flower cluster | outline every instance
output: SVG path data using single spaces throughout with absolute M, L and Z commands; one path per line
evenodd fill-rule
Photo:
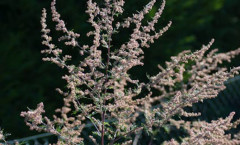
M 0 145 L 4 145 L 7 144 L 6 137 L 10 135 L 11 134 L 5 133 L 3 129 L 2 130 L 0 126 Z M 15 144 L 17 145 L 17 143 Z M 3 144 L 3 142 L 4 142 L 4 143 Z
M 195 145 L 218 144 L 227 144 L 236 145 L 240 144 L 240 139 L 238 136 L 232 137 L 232 135 L 230 134 L 226 134 L 225 132 L 231 129 L 236 127 L 240 122 L 240 120 L 238 120 L 232 123 L 231 122 L 235 113 L 231 112 L 227 118 L 223 119 L 221 118 L 210 123 L 204 122 L 206 121 L 188 122 L 180 121 L 173 121 L 175 125 L 184 127 L 188 132 L 189 133 L 189 137 L 187 137 L 183 138 L 183 142 L 180 144 L 184 145 L 197 144 Z M 179 145 L 179 143 L 173 139 L 170 141 L 164 143 L 167 145 Z
M 0 132 L 0 141 L 5 140 L 5 139 L 2 129 Z
M 236 126 L 239 122 L 231 123 L 234 113 L 232 113 L 225 119 L 220 119 L 211 123 L 203 122 L 194 122 L 190 123 L 183 120 L 173 120 L 176 115 L 187 117 L 198 116 L 202 114 L 194 112 L 186 112 L 184 107 L 191 107 L 194 103 L 215 97 L 225 88 L 224 83 L 227 79 L 234 77 L 239 72 L 240 66 L 229 70 L 218 65 L 225 61 L 231 62 L 231 59 L 240 54 L 240 49 L 225 53 L 217 53 L 217 48 L 207 53 L 215 40 L 211 40 L 208 45 L 204 46 L 197 52 L 185 51 L 174 57 L 171 57 L 171 61 L 167 62 L 165 68 L 159 65 L 160 72 L 154 76 L 149 77 L 149 82 L 142 82 L 138 80 L 134 80 L 129 74 L 129 70 L 136 66 L 140 66 L 144 65 L 142 61 L 144 54 L 143 48 L 148 48 L 152 43 L 166 32 L 172 24 L 171 20 L 162 30 L 156 30 L 155 27 L 163 11 L 166 2 L 163 0 L 162 4 L 153 17 L 145 26 L 142 21 L 151 10 L 156 2 L 156 0 L 151 0 L 141 11 L 126 18 L 122 21 L 116 21 L 116 17 L 122 14 L 125 0 L 104 0 L 102 6 L 92 0 L 87 0 L 87 8 L 86 12 L 89 16 L 88 21 L 94 29 L 86 34 L 88 37 L 93 36 L 92 44 L 80 44 L 77 39 L 80 38 L 80 34 L 69 30 L 56 9 L 56 0 L 53 0 L 51 4 L 52 21 L 56 23 L 55 30 L 63 33 L 63 36 L 59 37 L 58 42 L 63 41 L 65 45 L 70 46 L 78 50 L 80 55 L 83 60 L 77 64 L 71 64 L 72 55 L 67 55 L 52 39 L 50 35 L 50 30 L 46 24 L 47 14 L 46 9 L 43 9 L 41 18 L 43 45 L 48 47 L 41 52 L 47 54 L 43 61 L 51 61 L 69 72 L 62 77 L 67 83 L 67 90 L 56 89 L 60 94 L 64 96 L 64 104 L 62 108 L 57 109 L 52 121 L 46 117 L 41 117 L 44 112 L 43 103 L 39 104 L 36 110 L 31 110 L 20 114 L 31 129 L 48 132 L 59 136 L 58 144 L 84 144 L 86 138 L 81 134 L 89 122 L 93 126 L 95 131 L 90 132 L 88 138 L 92 143 L 101 145 L 108 144 L 112 145 L 116 143 L 125 144 L 136 144 L 139 139 L 142 132 L 147 132 L 150 136 L 154 137 L 154 131 L 166 125 L 174 125 L 178 127 L 183 126 L 188 132 L 190 137 L 184 139 L 182 144 L 239 144 L 239 138 L 232 139 L 225 131 Z M 117 35 L 118 31 L 124 28 L 129 28 L 130 26 L 134 27 L 128 42 L 124 43 L 118 48 L 112 45 L 113 35 Z M 179 144 L 175 139 L 165 144 Z

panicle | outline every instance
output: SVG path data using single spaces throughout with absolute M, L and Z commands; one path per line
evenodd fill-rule
M 62 77 L 66 82 L 66 88 L 62 89 L 56 89 L 63 97 L 63 106 L 55 110 L 56 115 L 53 115 L 53 120 L 42 116 L 45 111 L 43 103 L 39 104 L 36 109 L 21 113 L 30 129 L 48 132 L 59 136 L 58 144 L 64 144 L 68 145 L 83 144 L 85 136 L 82 131 L 91 125 L 94 132 L 89 132 L 88 136 L 92 143 L 98 144 L 101 137 L 101 144 L 104 145 L 106 140 L 112 145 L 119 142 L 119 144 L 137 144 L 142 132 L 146 131 L 149 135 L 154 137 L 156 129 L 175 126 L 178 129 L 184 128 L 188 132 L 189 136 L 184 138 L 181 144 L 240 144 L 239 139 L 240 134 L 234 137 L 224 132 L 237 126 L 240 122 L 239 120 L 231 123 L 234 113 L 232 113 L 224 119 L 219 119 L 210 123 L 202 121 L 196 122 L 189 122 L 182 120 L 174 120 L 175 116 L 194 117 L 200 116 L 201 112 L 186 112 L 185 107 L 191 107 L 195 103 L 217 97 L 220 91 L 225 90 L 224 82 L 238 74 L 240 67 L 236 67 L 229 70 L 218 65 L 224 61 L 228 61 L 240 54 L 240 48 L 226 53 L 217 53 L 217 49 L 208 52 L 214 41 L 213 39 L 199 50 L 194 52 L 188 51 L 183 51 L 179 55 L 171 57 L 170 61 L 166 62 L 166 67 L 158 66 L 160 70 L 158 74 L 150 77 L 148 82 L 142 82 L 138 79 L 134 79 L 130 74 L 130 70 L 136 66 L 140 66 L 144 65 L 143 61 L 144 55 L 144 48 L 148 48 L 152 43 L 166 32 L 172 25 L 171 20 L 166 26 L 159 30 L 156 30 L 156 26 L 162 14 L 166 4 L 166 0 L 163 0 L 161 5 L 151 20 L 145 25 L 142 22 L 145 17 L 153 8 L 157 0 L 151 0 L 140 12 L 136 13 L 122 21 L 117 21 L 116 17 L 120 16 L 124 11 L 125 0 L 104 0 L 100 5 L 93 0 L 88 0 L 86 13 L 89 17 L 88 21 L 94 29 L 86 34 L 92 40 L 91 44 L 85 44 L 81 45 L 77 42 L 80 34 L 68 29 L 64 21 L 61 17 L 56 8 L 56 0 L 52 0 L 51 7 L 52 21 L 56 23 L 55 30 L 64 34 L 56 40 L 59 42 L 55 44 L 46 23 L 47 15 L 46 9 L 42 10 L 41 24 L 42 28 L 42 44 L 48 48 L 41 51 L 47 55 L 43 60 L 51 62 L 68 71 Z M 118 48 L 114 45 L 113 36 L 122 28 L 129 28 L 131 24 L 135 25 L 128 41 L 124 43 Z M 78 63 L 71 63 L 72 56 L 69 54 L 58 45 L 60 42 L 78 49 L 81 61 Z M 165 144 L 177 145 L 181 143 L 173 139 Z M 0 130 L 0 140 L 4 138 Z M 134 140 L 130 137 L 135 134 Z

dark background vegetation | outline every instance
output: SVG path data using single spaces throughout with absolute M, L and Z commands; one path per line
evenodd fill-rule
M 24 125 L 24 119 L 19 116 L 21 111 L 31 108 L 35 108 L 37 104 L 42 101 L 45 103 L 47 116 L 51 116 L 56 108 L 62 104 L 62 97 L 55 92 L 56 87 L 64 88 L 65 83 L 61 78 L 62 74 L 61 69 L 54 65 L 40 60 L 43 56 L 39 53 L 45 47 L 41 45 L 40 21 L 41 11 L 44 6 L 49 14 L 50 6 L 50 0 L 0 0 L 0 125 L 7 132 L 11 133 L 10 139 L 24 137 L 38 133 L 30 130 Z M 240 0 L 167 0 L 167 4 L 163 15 L 157 27 L 160 28 L 168 23 L 169 19 L 174 22 L 169 31 L 152 45 L 150 49 L 145 49 L 145 65 L 142 70 L 134 72 L 134 77 L 144 77 L 146 73 L 151 74 L 157 74 L 157 64 L 162 64 L 172 56 L 186 49 L 196 50 L 201 48 L 201 44 L 207 44 L 213 38 L 217 39 L 213 47 L 219 48 L 221 52 L 229 51 L 240 47 Z M 69 29 L 73 29 L 78 32 L 83 36 L 80 41 L 87 43 L 90 41 L 85 36 L 86 32 L 92 28 L 86 21 L 88 17 L 84 12 L 86 8 L 86 0 L 57 0 L 57 8 L 65 21 Z M 239 112 L 240 106 L 225 105 L 217 104 L 215 109 L 211 108 L 208 110 L 209 114 L 204 116 L 206 120 L 215 119 L 221 116 L 225 116 L 234 110 Z M 131 13 L 141 9 L 149 0 L 126 0 L 125 12 L 124 16 L 129 16 Z M 117 36 L 118 41 L 123 41 L 130 32 L 127 30 Z M 160 5 L 160 0 L 147 17 L 151 17 Z M 240 65 L 239 57 L 234 60 L 231 66 L 236 66 Z M 48 14 L 49 26 L 54 30 L 54 27 Z M 231 95 L 227 99 L 231 100 Z M 239 102 L 238 98 L 235 102 Z

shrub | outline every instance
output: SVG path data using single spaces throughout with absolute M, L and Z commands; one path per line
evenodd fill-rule
M 92 25 L 93 30 L 86 34 L 88 37 L 93 39 L 92 44 L 79 44 L 78 39 L 81 35 L 66 28 L 65 22 L 61 18 L 55 7 L 56 0 L 51 3 L 52 20 L 57 24 L 55 30 L 61 32 L 62 36 L 58 38 L 59 43 L 63 42 L 67 46 L 72 47 L 79 51 L 79 63 L 75 64 L 72 60 L 72 55 L 66 53 L 70 51 L 59 48 L 53 41 L 46 23 L 47 12 L 43 8 L 41 20 L 43 44 L 48 48 L 42 51 L 47 56 L 42 60 L 51 62 L 68 71 L 62 78 L 67 81 L 67 90 L 56 89 L 60 94 L 64 96 L 64 103 L 63 107 L 56 110 L 57 115 L 53 115 L 54 120 L 41 116 L 45 112 L 43 103 L 38 104 L 37 109 L 21 113 L 30 129 L 48 132 L 59 136 L 58 144 L 86 144 L 86 138 L 82 137 L 82 132 L 88 124 L 92 124 L 94 128 L 89 134 L 89 139 L 91 139 L 91 144 L 132 144 L 136 145 L 140 139 L 143 132 L 147 134 L 149 138 L 149 144 L 152 144 L 163 127 L 171 130 L 174 126 L 178 129 L 184 130 L 188 135 L 183 137 L 164 142 L 164 144 L 240 144 L 240 140 L 237 135 L 233 137 L 225 132 L 239 125 L 239 119 L 231 124 L 234 112 L 224 119 L 221 118 L 210 123 L 202 121 L 186 121 L 179 117 L 193 117 L 201 115 L 199 112 L 187 112 L 185 108 L 190 107 L 197 102 L 216 97 L 221 90 L 225 89 L 224 82 L 238 73 L 240 67 L 229 69 L 218 66 L 224 61 L 229 61 L 240 53 L 240 49 L 224 53 L 217 53 L 217 49 L 207 52 L 215 40 L 211 40 L 208 45 L 203 45 L 199 51 L 194 52 L 188 51 L 184 51 L 167 62 L 165 67 L 159 65 L 160 72 L 154 76 L 149 76 L 149 81 L 145 82 L 135 79 L 130 75 L 129 71 L 138 66 L 144 65 L 142 61 L 144 54 L 143 48 L 147 48 L 164 33 L 168 30 L 171 25 L 171 20 L 162 30 L 156 30 L 155 27 L 163 11 L 165 4 L 165 0 L 152 19 L 146 24 L 142 23 L 144 16 L 150 12 L 157 0 L 152 0 L 139 12 L 121 21 L 120 17 L 123 12 L 124 0 L 105 0 L 101 5 L 91 0 L 88 0 L 86 12 L 89 16 L 88 22 Z M 118 47 L 112 44 L 114 35 L 126 28 L 134 28 L 128 42 Z

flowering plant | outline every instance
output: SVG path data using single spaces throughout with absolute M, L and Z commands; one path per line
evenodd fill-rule
M 89 123 L 93 125 L 94 129 L 88 136 L 92 143 L 104 145 L 105 144 L 137 144 L 142 132 L 146 132 L 150 136 L 150 140 L 149 144 L 152 144 L 154 139 L 159 128 L 174 126 L 185 129 L 189 135 L 178 141 L 174 139 L 164 142 L 164 144 L 240 144 L 240 139 L 237 135 L 234 138 L 224 132 L 239 125 L 240 120 L 231 123 L 234 113 L 232 112 L 227 118 L 214 121 L 208 123 L 203 121 L 191 122 L 180 119 L 176 119 L 175 116 L 193 117 L 201 115 L 200 113 L 188 112 L 184 108 L 190 107 L 197 102 L 216 97 L 221 90 L 225 89 L 224 82 L 239 73 L 240 67 L 234 68 L 228 71 L 226 68 L 217 66 L 224 61 L 229 61 L 240 53 L 240 49 L 224 53 L 217 53 L 217 48 L 207 53 L 214 41 L 215 40 L 211 40 L 208 45 L 204 45 L 199 51 L 194 52 L 188 51 L 184 51 L 177 56 L 171 58 L 170 62 L 166 62 L 166 67 L 159 66 L 160 72 L 154 76 L 149 77 L 149 82 L 142 82 L 138 80 L 133 80 L 128 71 L 135 67 L 144 65 L 142 61 L 144 54 L 143 48 L 149 48 L 151 44 L 168 30 L 172 23 L 171 20 L 162 30 L 156 30 L 155 27 L 162 13 L 165 6 L 165 0 L 163 0 L 162 4 L 151 20 L 145 25 L 142 23 L 144 16 L 150 12 L 157 0 L 152 0 L 139 12 L 121 21 L 115 21 L 123 12 L 124 0 L 104 0 L 104 4 L 100 5 L 92 0 L 88 0 L 86 13 L 89 15 L 88 21 L 92 26 L 94 30 L 87 33 L 87 37 L 93 37 L 92 44 L 79 44 L 78 39 L 81 35 L 68 29 L 56 9 L 56 0 L 53 0 L 51 4 L 52 21 L 56 22 L 56 26 L 55 30 L 64 34 L 58 40 L 66 45 L 75 49 L 79 50 L 79 58 L 84 58 L 77 64 L 73 64 L 71 55 L 66 54 L 66 52 L 53 42 L 50 31 L 47 27 L 46 20 L 47 14 L 45 9 L 43 9 L 41 18 L 43 45 L 48 47 L 41 52 L 47 55 L 43 60 L 52 62 L 69 72 L 62 77 L 67 83 L 67 90 L 56 89 L 58 92 L 64 96 L 64 103 L 63 107 L 56 110 L 59 115 L 54 115 L 52 120 L 41 115 L 45 112 L 43 103 L 38 104 L 37 109 L 21 113 L 30 129 L 48 132 L 59 136 L 58 144 L 84 144 L 86 139 L 82 136 L 82 132 Z M 128 42 L 124 43 L 118 48 L 112 44 L 113 36 L 123 29 L 134 27 Z

